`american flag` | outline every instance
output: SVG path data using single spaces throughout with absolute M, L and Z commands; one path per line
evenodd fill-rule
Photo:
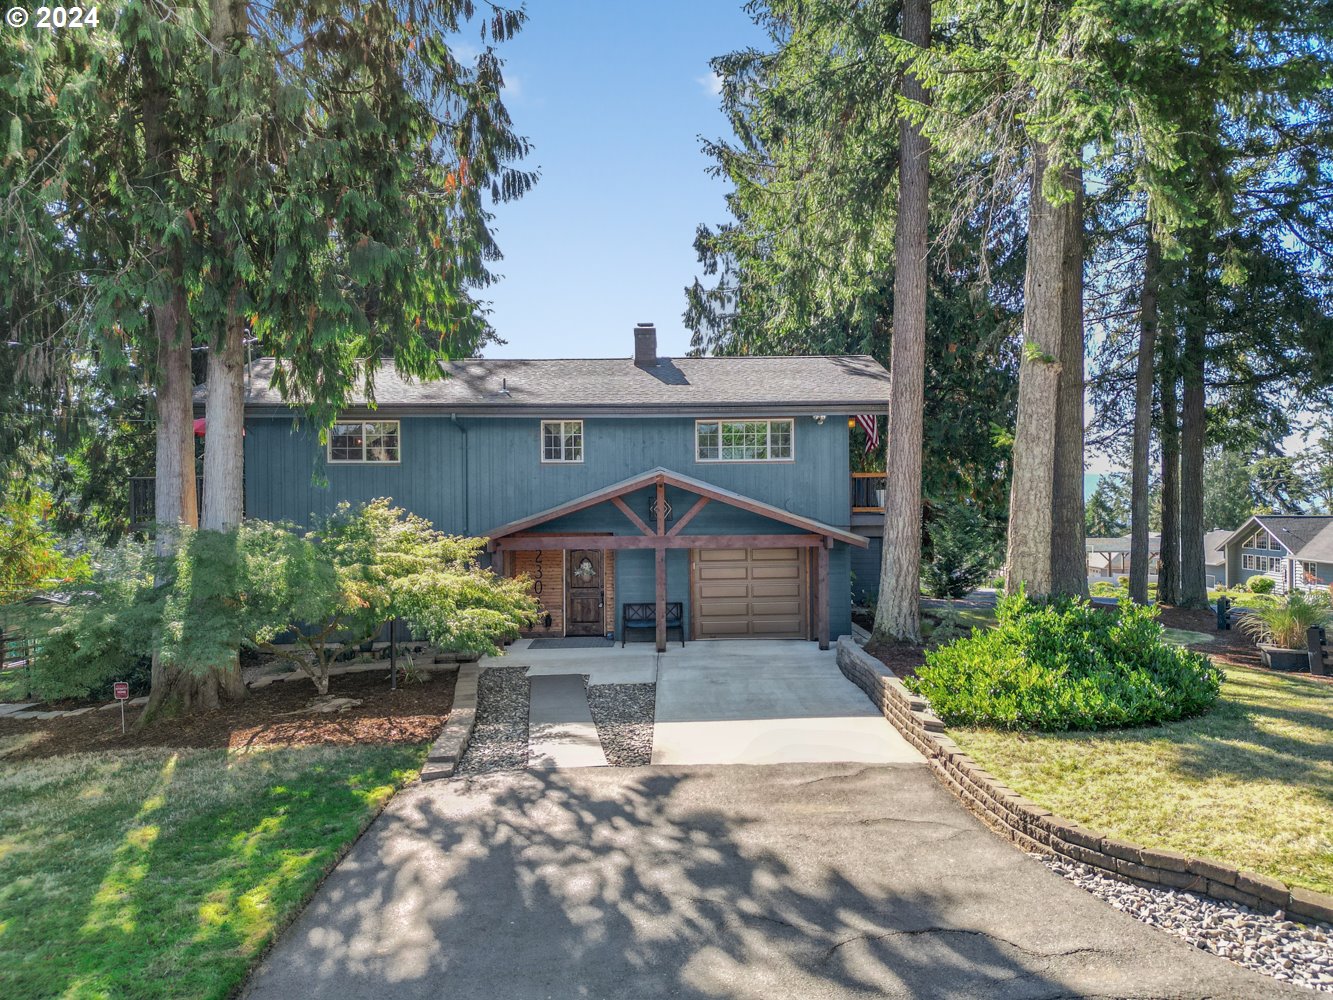
M 879 432 L 876 414 L 859 414 L 855 417 L 857 424 L 864 430 L 866 437 L 866 452 L 874 451 L 879 446 Z

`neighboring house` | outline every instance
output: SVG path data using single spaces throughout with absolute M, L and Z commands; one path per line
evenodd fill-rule
M 1089 584 L 1100 582 L 1116 582 L 1120 576 L 1128 576 L 1130 564 L 1130 535 L 1118 537 L 1090 537 L 1085 540 L 1087 559 L 1087 572 Z M 1160 535 L 1152 532 L 1149 536 L 1150 577 L 1154 579 L 1159 560 Z
M 1333 516 L 1256 515 L 1245 522 L 1237 531 L 1230 534 L 1224 544 L 1227 578 L 1240 587 L 1256 576 L 1268 576 L 1274 579 L 1276 593 L 1286 593 L 1293 589 L 1316 590 L 1333 586 Z
M 1211 589 L 1221 586 L 1229 586 L 1225 552 L 1225 543 L 1234 532 L 1224 529 L 1219 529 L 1206 532 L 1204 538 L 1206 585 Z
M 1090 537 L 1086 540 L 1088 584 L 1100 582 L 1118 582 L 1120 577 L 1128 577 L 1130 569 L 1130 535 L 1113 538 Z M 1224 530 L 1206 532 L 1204 542 L 1206 583 L 1209 588 L 1226 584 L 1226 562 L 1222 547 L 1232 533 Z M 1160 534 L 1150 532 L 1149 539 L 1150 572 L 1148 578 L 1149 582 L 1156 582 L 1160 561 Z
M 809 357 L 658 358 L 655 328 L 643 323 L 634 332 L 634 357 L 606 359 L 470 360 L 444 364 L 447 379 L 427 383 L 400 378 L 390 367 L 376 376 L 376 408 L 356 404 L 343 413 L 322 448 L 315 429 L 297 420 L 271 383 L 274 361 L 260 358 L 249 367 L 246 409 L 245 498 L 246 516 L 308 525 L 340 503 L 385 496 L 450 533 L 487 536 L 492 568 L 506 575 L 525 574 L 534 580 L 544 616 L 532 635 L 620 635 L 622 605 L 682 603 L 688 638 L 776 637 L 819 640 L 850 631 L 850 552 L 866 549 L 867 538 L 852 530 L 848 418 L 887 412 L 889 375 L 867 356 Z

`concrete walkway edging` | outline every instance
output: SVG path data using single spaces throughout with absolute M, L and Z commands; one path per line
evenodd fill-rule
M 889 668 L 863 649 L 849 636 L 840 636 L 836 644 L 837 662 L 843 674 L 867 694 L 905 738 L 926 756 L 933 774 L 984 824 L 1025 851 L 1066 857 L 1133 882 L 1181 889 L 1266 912 L 1278 910 L 1316 921 L 1333 922 L 1333 895 L 1287 885 L 1278 879 L 1167 850 L 1154 849 L 1106 836 L 1048 811 L 1013 791 L 983 769 L 944 734 L 944 723 L 929 711 L 928 702 L 911 692 Z
M 449 715 L 439 735 L 429 750 L 420 777 L 423 782 L 452 777 L 467 748 L 476 721 L 478 681 L 481 667 L 477 662 L 467 662 L 460 665 Z

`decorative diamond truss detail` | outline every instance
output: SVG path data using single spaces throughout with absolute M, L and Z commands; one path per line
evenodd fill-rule
M 661 502 L 663 508 L 664 520 L 668 521 L 672 520 L 673 516 L 672 508 L 669 502 L 664 497 Z M 658 515 L 658 501 L 655 497 L 651 502 L 649 508 L 650 518 L 655 521 Z

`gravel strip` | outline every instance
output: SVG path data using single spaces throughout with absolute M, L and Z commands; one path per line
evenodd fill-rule
M 1190 893 L 1161 887 L 1152 888 L 1128 883 L 1074 861 L 1043 855 L 1033 855 L 1051 870 L 1139 920 L 1176 935 L 1196 947 L 1286 982 L 1333 994 L 1333 926 L 1314 922 L 1302 925 L 1285 919 L 1281 912 L 1272 916 L 1255 912 L 1241 904 L 1227 903 Z
M 493 667 L 482 670 L 478 680 L 476 722 L 466 750 L 454 774 L 470 775 L 502 770 L 520 770 L 528 767 L 529 751 L 529 682 L 526 676 L 527 667 Z
M 627 767 L 647 765 L 651 763 L 655 709 L 655 684 L 612 684 L 588 686 L 589 707 L 608 762 L 614 766 Z

